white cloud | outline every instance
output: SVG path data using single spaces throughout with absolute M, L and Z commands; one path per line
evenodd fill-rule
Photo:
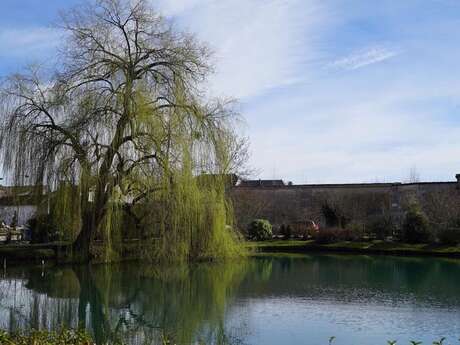
M 61 35 L 60 31 L 53 29 L 38 27 L 33 28 L 15 29 L 0 29 L 0 57 L 6 58 L 32 57 L 47 53 L 48 57 L 50 54 L 49 49 L 54 49 L 59 42 Z
M 348 70 L 353 70 L 384 61 L 393 58 L 401 53 L 397 50 L 388 48 L 381 46 L 375 46 L 369 48 L 363 49 L 343 58 L 338 59 L 330 64 L 331 67 L 336 68 Z
M 157 1 L 152 1 L 153 5 L 157 5 L 161 10 L 163 15 L 168 16 L 176 16 L 180 15 L 184 12 L 190 10 L 199 5 L 203 6 L 207 3 L 214 1 L 215 0 L 161 0 Z
M 417 32 L 409 39 L 400 39 L 405 36 L 386 36 L 383 24 L 367 32 L 355 31 L 355 23 L 369 22 L 368 8 L 353 11 L 347 6 L 341 7 L 335 2 L 312 0 L 164 0 L 163 8 L 188 30 L 197 33 L 199 38 L 211 43 L 217 55 L 217 73 L 211 83 L 213 91 L 223 94 L 236 96 L 243 100 L 243 112 L 248 121 L 253 156 L 251 162 L 254 168 L 261 171 L 261 178 L 282 178 L 296 182 L 327 182 L 396 181 L 404 179 L 413 165 L 417 166 L 424 180 L 452 179 L 455 172 L 460 172 L 460 164 L 455 157 L 460 157 L 460 147 L 455 144 L 460 136 L 460 124 L 446 123 L 439 116 L 447 116 L 454 106 L 450 100 L 460 99 L 460 80 L 449 66 L 455 66 L 457 53 L 447 54 L 445 49 L 429 49 L 425 36 Z M 434 43 L 450 49 L 455 46 L 436 39 Z M 342 56 L 345 47 L 363 47 Z M 359 69 L 360 73 L 333 73 L 341 70 L 350 71 Z M 380 63 L 378 70 L 364 67 Z M 391 59 L 392 64 L 381 64 Z
M 266 178 L 276 177 L 299 182 L 328 182 L 395 181 L 404 179 L 412 166 L 417 166 L 422 178 L 427 180 L 450 179 L 460 170 L 460 124 L 455 115 L 460 107 L 460 79 L 457 66 L 460 52 L 455 43 L 458 36 L 455 23 L 439 25 L 439 21 L 420 32 L 421 25 L 407 24 L 407 16 L 369 26 L 370 30 L 362 31 L 362 22 L 373 24 L 375 18 L 369 15 L 370 7 L 350 9 L 345 2 L 312 0 L 151 0 L 165 15 L 174 19 L 183 29 L 197 33 L 198 38 L 210 43 L 216 54 L 216 72 L 211 81 L 212 93 L 239 97 L 242 101 L 243 115 L 247 118 L 253 153 L 251 164 Z M 59 34 L 52 29 L 32 29 L 0 30 L 0 58 L 34 55 L 55 45 Z M 406 29 L 401 36 L 395 28 Z M 363 68 L 377 63 L 379 68 Z M 344 48 L 352 53 L 343 56 Z M 343 70 L 357 73 L 334 73 Z M 393 30 L 384 26 L 391 22 Z M 363 47 L 356 51 L 348 47 Z M 406 5 L 413 11 L 417 7 Z
M 251 121 L 252 133 L 251 138 L 254 153 L 253 164 L 262 170 L 261 178 L 283 178 L 293 180 L 297 183 L 325 183 L 391 181 L 400 181 L 407 177 L 412 166 L 417 166 L 423 180 L 454 180 L 454 174 L 460 171 L 460 164 L 456 158 L 460 156 L 460 147 L 457 143 L 460 136 L 460 126 L 443 121 L 432 109 L 409 109 L 405 106 L 421 99 L 437 100 L 437 94 L 442 94 L 447 97 L 460 97 L 460 92 L 447 87 L 442 90 L 437 83 L 433 92 L 422 84 L 416 87 L 410 83 L 392 88 L 387 83 L 381 87 L 373 85 L 360 86 L 347 78 L 348 91 L 333 82 L 316 85 L 316 93 L 307 100 L 301 94 L 307 94 L 306 90 L 291 96 L 289 106 L 282 100 L 275 100 L 269 104 L 251 110 L 250 117 L 255 113 L 264 113 L 268 120 L 262 125 Z M 285 117 L 282 123 L 273 121 L 281 114 L 298 113 L 300 108 L 306 109 L 302 115 Z M 383 87 L 388 92 L 380 92 Z M 277 175 L 273 176 L 275 170 Z
M 302 65 L 314 58 L 314 51 L 305 49 L 307 42 L 312 44 L 314 28 L 319 25 L 326 12 L 318 0 L 292 0 L 288 1 L 278 0 L 189 0 L 184 2 L 176 0 L 171 2 L 160 2 L 160 10 L 175 15 L 178 22 L 188 30 L 197 33 L 199 38 L 209 43 L 215 52 L 216 73 L 211 79 L 210 87 L 214 93 L 245 99 L 258 95 L 272 88 L 288 85 L 305 78 L 305 75 L 299 74 Z

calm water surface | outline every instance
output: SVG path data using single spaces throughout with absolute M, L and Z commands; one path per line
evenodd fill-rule
M 64 325 L 71 327 L 84 326 L 101 343 L 111 339 L 121 339 L 130 344 L 154 343 L 166 335 L 178 344 L 194 344 L 202 341 L 208 344 L 310 344 L 327 345 L 330 336 L 337 336 L 336 345 L 385 344 L 387 340 L 398 340 L 398 345 L 416 339 L 428 344 L 444 335 L 452 343 L 457 343 L 460 336 L 460 261 L 448 259 L 313 255 L 309 256 L 266 256 L 224 264 L 198 264 L 190 266 L 165 266 L 132 264 L 93 266 L 89 268 L 48 268 L 34 267 L 8 268 L 2 275 L 0 281 L 0 327 L 10 330 L 33 328 L 57 329 Z

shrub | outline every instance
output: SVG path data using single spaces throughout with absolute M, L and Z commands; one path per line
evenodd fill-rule
M 365 235 L 364 228 L 363 224 L 356 223 L 352 223 L 347 226 L 346 230 L 349 230 L 346 232 L 344 232 L 344 236 L 348 237 L 349 238 L 345 240 L 349 240 L 354 241 L 363 239 L 364 235 Z
M 250 224 L 248 228 L 248 235 L 249 239 L 254 240 L 260 241 L 267 240 L 272 238 L 272 226 L 268 220 L 260 219 L 254 219 Z
M 431 241 L 433 236 L 429 229 L 429 223 L 427 218 L 425 214 L 421 211 L 420 207 L 416 204 L 412 204 L 409 209 L 406 213 L 402 229 L 402 240 L 408 243 L 427 243 Z
M 89 335 L 82 331 L 64 330 L 58 332 L 38 331 L 32 331 L 28 334 L 18 333 L 10 334 L 0 329 L 0 344 L 15 344 L 20 345 L 24 344 L 45 345 L 54 345 L 52 344 L 61 345 L 92 345 L 94 343 Z
M 394 225 L 390 217 L 386 217 L 382 216 L 382 217 L 375 218 L 368 223 L 367 228 L 368 232 L 373 235 L 378 239 L 382 240 L 389 236 L 392 236 L 396 230 Z
M 44 243 L 51 242 L 55 241 L 59 239 L 59 230 L 57 225 L 54 219 L 51 215 L 43 214 L 34 217 L 30 219 L 27 223 L 27 227 L 31 232 L 31 243 Z
M 324 244 L 337 242 L 342 241 L 353 241 L 358 239 L 351 229 L 331 228 L 323 228 L 317 232 L 314 238 L 317 243 Z
M 343 213 L 343 212 L 340 208 L 331 206 L 327 203 L 322 206 L 321 211 L 321 212 L 324 217 L 326 221 L 326 225 L 329 227 L 345 227 L 350 223 L 351 219 Z
M 338 241 L 338 233 L 343 229 L 335 228 L 322 228 L 317 234 L 316 232 L 315 238 L 314 238 L 317 243 L 324 244 L 336 242 Z
M 283 237 L 283 239 L 287 240 L 291 238 L 292 234 L 292 229 L 290 225 L 287 225 L 287 226 L 283 224 L 280 228 L 280 235 L 284 236 Z
M 450 245 L 455 245 L 460 244 L 460 228 L 456 227 L 445 227 L 447 228 L 440 229 L 437 235 L 439 242 L 443 244 Z

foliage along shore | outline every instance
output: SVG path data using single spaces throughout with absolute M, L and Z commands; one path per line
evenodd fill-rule
M 61 264 L 73 264 L 71 253 L 72 242 L 52 242 L 50 243 L 28 244 L 13 243 L 9 244 L 0 245 L 0 264 L 4 265 L 12 262 L 17 263 L 23 262 L 45 264 L 51 262 Z M 151 244 L 136 240 L 126 240 L 118 245 L 118 255 L 116 259 L 111 258 L 108 262 L 104 256 L 104 243 L 97 243 L 92 247 L 95 255 L 91 262 L 92 264 L 105 263 L 111 263 L 140 260 L 148 260 L 143 253 L 151 248 Z M 248 253 L 243 242 L 237 244 L 239 249 L 237 254 L 233 258 L 247 257 Z M 194 262 L 205 261 L 217 261 L 230 259 L 230 257 L 223 256 L 221 257 L 212 257 L 189 260 Z M 179 258 L 176 260 L 172 258 L 164 261 L 184 261 Z M 162 261 L 160 258 L 154 262 Z
M 322 244 L 318 243 L 313 240 L 272 240 L 270 241 L 248 242 L 246 247 L 254 253 L 296 253 L 329 252 L 359 254 L 377 254 L 407 256 L 426 256 L 449 257 L 460 257 L 460 246 L 454 246 L 435 244 L 412 244 L 397 242 L 388 242 L 381 240 L 377 240 L 366 242 L 359 242 L 345 241 L 326 244 Z
M 349 254 L 376 255 L 419 256 L 447 257 L 460 258 L 460 246 L 454 246 L 435 244 L 411 244 L 396 242 L 386 242 L 381 240 L 377 240 L 365 242 L 359 242 L 343 241 L 334 243 L 324 244 L 317 243 L 313 240 L 271 240 L 267 241 L 258 241 L 246 242 L 245 246 L 249 254 L 270 253 L 316 253 L 327 252 Z M 71 244 L 67 243 L 50 243 L 52 244 L 10 245 L 5 245 L 0 247 L 0 258 L 3 263 L 4 258 L 9 262 L 30 262 L 45 263 L 49 262 L 66 263 L 65 250 Z M 139 255 L 139 251 L 140 243 L 132 242 L 128 242 L 123 245 L 123 255 L 120 261 L 138 260 L 142 259 Z
M 34 330 L 28 333 L 9 333 L 0 329 L 0 344 L 15 345 L 85 345 L 94 345 L 96 344 L 89 334 L 83 331 L 69 330 L 64 329 L 58 332 L 40 331 Z M 443 345 L 446 339 L 445 336 L 436 341 L 433 341 L 432 345 Z M 336 337 L 330 337 L 328 341 L 329 345 L 335 344 Z M 165 337 L 162 341 L 162 345 L 170 344 L 174 344 Z M 125 345 L 121 342 L 109 342 L 105 345 Z M 398 345 L 397 339 L 392 341 L 387 341 L 387 344 L 392 345 Z M 409 345 L 419 345 L 424 343 L 415 341 L 410 341 Z

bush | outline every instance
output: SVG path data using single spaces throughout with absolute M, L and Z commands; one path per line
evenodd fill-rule
M 417 204 L 412 204 L 406 213 L 402 229 L 402 240 L 408 243 L 429 243 L 433 238 L 432 234 L 429 229 L 429 224 L 428 220 L 426 216 L 421 210 Z
M 280 228 L 280 235 L 284 236 L 283 237 L 283 239 L 288 240 L 291 238 L 292 234 L 292 229 L 290 225 L 287 225 L 287 226 L 283 224 Z
M 382 217 L 375 218 L 368 223 L 367 228 L 368 233 L 372 234 L 373 235 L 378 239 L 382 240 L 389 236 L 392 236 L 396 230 L 391 218 L 382 216 Z
M 41 214 L 34 217 L 28 220 L 27 227 L 31 232 L 31 243 L 46 243 L 55 241 L 59 239 L 59 230 L 54 218 L 50 215 L 45 214 Z
M 339 241 L 340 239 L 340 235 L 343 230 L 344 229 L 334 228 L 325 228 L 318 231 L 315 235 L 315 242 L 321 244 L 333 243 Z
M 362 240 L 364 237 L 365 233 L 363 224 L 356 223 L 352 223 L 347 226 L 346 230 L 349 230 L 343 234 L 349 238 L 348 240 L 356 241 L 358 240 Z
M 54 344 L 58 345 L 90 345 L 94 343 L 89 335 L 82 331 L 64 330 L 58 332 L 38 331 L 32 331 L 28 334 L 18 333 L 10 334 L 0 329 L 0 344 L 15 344 L 20 345 L 24 344 L 45 345 L 50 345 Z
M 345 227 L 350 223 L 351 219 L 343 213 L 343 212 L 340 208 L 331 206 L 327 203 L 322 206 L 321 211 L 321 212 L 324 217 L 326 221 L 326 225 L 329 227 Z
M 451 245 L 455 245 L 460 244 L 460 228 L 454 227 L 446 227 L 448 228 L 440 229 L 437 235 L 438 239 L 441 244 Z
M 268 220 L 260 219 L 254 219 L 250 224 L 248 228 L 248 235 L 249 239 L 254 240 L 260 241 L 267 240 L 272 238 L 272 226 Z
M 316 243 L 324 244 L 337 242 L 344 241 L 354 241 L 359 239 L 355 233 L 351 229 L 331 228 L 323 228 L 317 232 L 314 238 Z

